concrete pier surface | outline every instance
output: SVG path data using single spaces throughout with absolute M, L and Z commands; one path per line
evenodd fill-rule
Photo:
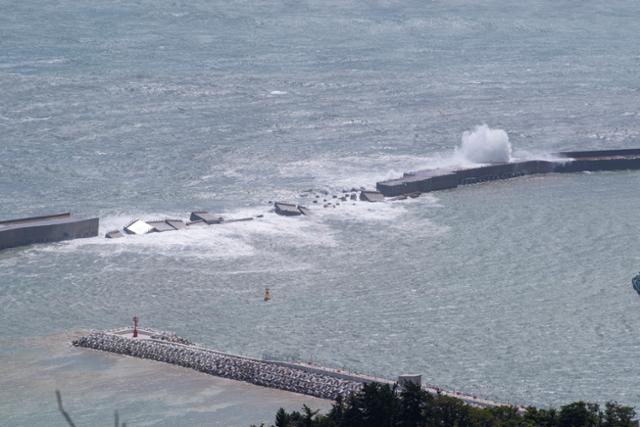
M 370 375 L 323 367 L 305 363 L 264 360 L 226 353 L 196 345 L 187 340 L 172 333 L 146 328 L 138 330 L 138 336 L 134 337 L 132 328 L 122 328 L 106 331 L 95 331 L 72 341 L 74 346 L 87 348 L 163 362 L 192 369 L 212 375 L 321 398 L 333 400 L 339 395 L 346 395 L 359 391 L 365 383 L 375 382 L 394 385 L 395 381 Z M 460 399 L 469 404 L 480 407 L 500 406 L 502 403 L 440 388 L 434 385 L 424 384 L 422 388 L 431 393 L 438 393 Z

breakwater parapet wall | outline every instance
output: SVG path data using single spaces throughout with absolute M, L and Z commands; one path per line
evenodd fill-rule
M 170 332 L 159 331 L 147 328 L 139 330 L 138 337 L 133 337 L 133 331 L 130 327 L 106 331 L 94 331 L 72 341 L 74 346 L 163 362 L 195 370 L 212 375 L 277 389 L 333 400 L 339 395 L 345 396 L 361 390 L 363 384 L 373 382 L 394 384 L 395 381 L 374 376 L 301 363 L 258 359 L 221 352 L 196 345 L 188 340 Z M 498 402 L 422 383 L 421 376 L 417 376 L 422 387 L 428 392 L 443 394 L 460 399 L 469 404 L 480 407 L 490 407 L 504 405 Z
M 454 168 L 430 169 L 404 173 L 402 177 L 376 183 L 377 190 L 387 197 L 399 196 L 405 194 L 420 193 L 452 189 L 459 186 L 528 175 L 552 173 L 570 173 L 590 171 L 601 171 L 634 170 L 640 169 L 640 149 L 625 149 L 621 150 L 577 151 L 556 153 L 551 156 L 554 160 L 537 160 L 515 161 L 504 163 L 497 163 L 469 168 Z

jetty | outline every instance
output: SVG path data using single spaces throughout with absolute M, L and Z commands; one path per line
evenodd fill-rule
M 77 218 L 66 212 L 67 213 L 52 214 L 40 216 L 0 221 L 0 250 L 10 248 L 38 243 L 42 243 L 55 242 L 80 238 L 94 237 L 98 235 L 99 222 L 99 218 Z
M 452 168 L 430 169 L 409 172 L 405 172 L 401 177 L 376 183 L 376 189 L 386 197 L 400 196 L 404 194 L 419 193 L 453 189 L 459 186 L 513 178 L 528 175 L 554 173 L 566 173 L 604 171 L 635 170 L 640 169 L 640 149 L 623 149 L 617 150 L 577 151 L 555 153 L 551 155 L 551 160 L 530 160 L 493 163 L 469 168 Z
M 427 384 L 422 384 L 420 375 L 401 375 L 397 381 L 370 375 L 323 367 L 305 363 L 270 360 L 265 360 L 232 354 L 199 346 L 174 333 L 147 328 L 142 329 L 136 327 L 115 329 L 107 331 L 93 331 L 72 341 L 75 346 L 162 362 L 196 370 L 207 374 L 253 384 L 331 400 L 357 392 L 367 383 L 374 382 L 389 384 L 412 382 L 418 384 L 430 393 L 446 395 L 460 399 L 469 404 L 479 407 L 489 407 L 505 405 L 497 402 Z

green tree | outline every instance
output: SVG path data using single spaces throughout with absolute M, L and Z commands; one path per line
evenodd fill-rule
M 341 427 L 393 427 L 398 405 L 398 398 L 396 394 L 396 387 L 388 384 L 372 383 L 365 384 L 359 393 L 353 394 L 348 398 L 341 422 L 337 425 Z
M 399 393 L 396 387 L 388 384 L 368 383 L 357 393 L 351 394 L 346 398 L 338 397 L 327 415 L 321 415 L 304 404 L 302 412 L 295 411 L 288 413 L 282 408 L 276 413 L 275 427 L 636 427 L 637 423 L 634 419 L 636 415 L 635 409 L 610 402 L 606 404 L 604 413 L 597 404 L 587 403 L 581 401 L 562 406 L 560 410 L 529 407 L 523 414 L 514 407 L 504 406 L 484 408 L 473 407 L 459 399 L 439 394 L 433 395 L 415 385 L 409 384 Z
M 400 394 L 398 421 L 397 426 L 400 427 L 421 427 L 426 420 L 425 410 L 428 404 L 433 400 L 432 396 L 419 386 L 412 383 L 408 383 L 404 387 Z
M 290 416 L 289 415 L 284 409 L 285 408 L 280 408 L 276 414 L 275 423 L 275 427 L 289 427 L 291 420 Z
M 559 418 L 559 427 L 599 427 L 601 415 L 597 404 L 587 404 L 581 400 L 561 407 Z
M 330 411 L 326 417 L 333 423 L 338 426 L 343 425 L 343 421 L 345 416 L 346 406 L 345 400 L 342 395 L 338 395 Z
M 528 407 L 523 417 L 526 425 L 544 427 L 558 427 L 558 415 L 556 410 L 552 408 L 550 409 L 540 409 L 533 407 Z
M 472 420 L 470 407 L 460 400 L 455 398 L 443 395 L 438 395 L 434 397 L 432 404 L 427 407 L 426 414 L 426 427 L 464 427 L 472 425 Z
M 303 404 L 303 412 L 302 423 L 299 425 L 302 427 L 313 427 L 314 425 L 314 417 L 318 414 L 319 410 L 312 411 L 306 404 Z
M 517 427 L 526 425 L 522 417 L 518 413 L 517 408 L 510 406 L 500 406 L 496 407 L 488 408 L 484 409 L 484 411 L 488 412 L 495 426 L 506 427 Z
M 614 402 L 606 402 L 603 423 L 603 427 L 631 427 L 636 425 L 633 420 L 635 417 L 636 413 L 634 409 L 630 407 L 622 406 Z

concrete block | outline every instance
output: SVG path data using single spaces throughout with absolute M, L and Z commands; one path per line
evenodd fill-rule
M 119 230 L 114 230 L 110 231 L 105 234 L 105 238 L 120 238 L 124 237 L 124 234 Z
M 129 234 L 139 235 L 146 234 L 152 231 L 155 228 L 144 221 L 137 219 L 128 224 L 128 225 L 124 227 L 124 231 Z
M 307 216 L 311 214 L 311 210 L 303 206 L 298 206 L 298 210 L 304 215 Z
M 186 226 L 185 222 L 183 220 L 175 219 L 169 219 L 165 221 L 175 229 L 177 230 L 184 229 Z
M 222 216 L 217 215 L 204 211 L 200 211 L 198 212 L 192 212 L 190 216 L 190 221 L 196 221 L 201 220 L 210 225 L 213 224 L 220 224 L 223 220 Z
M 251 221 L 255 218 L 251 217 L 246 217 L 244 218 L 235 218 L 225 219 L 224 218 L 223 223 L 227 224 L 226 223 L 242 222 Z
M 165 220 L 162 220 L 158 221 L 149 221 L 148 224 L 152 226 L 154 230 L 152 231 L 156 232 L 175 231 L 176 229 Z
M 384 196 L 381 192 L 373 191 L 362 191 L 360 194 L 360 200 L 362 201 L 375 202 L 380 202 L 384 201 Z
M 275 205 L 275 211 L 278 215 L 289 216 L 297 216 L 302 215 L 302 212 L 299 210 L 298 205 L 288 203 L 276 202 Z

